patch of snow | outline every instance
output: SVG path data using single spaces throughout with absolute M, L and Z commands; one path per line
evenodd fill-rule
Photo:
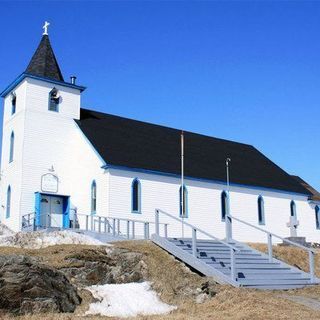
M 91 303 L 87 312 L 86 315 L 95 315 L 99 314 L 103 316 L 118 317 L 124 318 L 129 317 L 134 317 L 138 315 L 146 315 L 167 314 L 178 307 L 166 304 L 160 301 L 155 291 L 151 290 L 150 283 L 146 282 L 141 283 L 111 284 L 90 286 L 85 289 L 89 290 L 92 293 L 93 297 L 99 300 L 98 302 Z
M 45 232 L 41 231 L 29 232 L 19 232 L 11 235 L 1 236 L 0 239 L 0 246 L 18 247 L 21 248 L 37 249 L 44 248 L 49 246 L 67 244 L 73 244 L 96 245 L 107 245 L 107 244 L 86 235 L 67 230 L 62 231 L 57 231 Z

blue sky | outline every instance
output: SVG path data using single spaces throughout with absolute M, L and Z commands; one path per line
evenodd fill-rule
M 74 74 L 78 76 L 78 83 L 88 88 L 83 95 L 82 106 L 100 111 L 197 132 L 213 136 L 252 144 L 289 173 L 299 175 L 320 190 L 320 133 L 320 43 L 319 39 L 320 21 L 320 2 L 298 1 L 103 1 L 71 1 L 67 2 L 51 1 L 36 2 L 32 1 L 0 1 L 0 28 L 2 37 L 0 51 L 0 88 L 2 89 L 25 69 L 41 38 L 43 21 L 48 20 L 51 24 L 49 30 L 50 38 L 65 79 Z

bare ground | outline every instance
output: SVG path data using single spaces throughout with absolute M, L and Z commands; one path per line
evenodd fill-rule
M 281 320 L 288 319 L 320 319 L 320 312 L 294 301 L 287 299 L 283 294 L 297 297 L 302 296 L 320 301 L 320 286 L 313 286 L 301 289 L 282 292 L 276 291 L 263 291 L 234 288 L 229 286 L 213 285 L 213 289 L 217 294 L 200 305 L 195 302 L 192 292 L 201 286 L 208 279 L 192 272 L 168 254 L 150 242 L 144 241 L 129 241 L 115 244 L 115 246 L 137 252 L 143 253 L 149 272 L 149 280 L 153 282 L 153 288 L 157 291 L 164 302 L 177 305 L 179 309 L 168 315 L 138 317 L 134 319 L 175 320 L 189 319 L 193 320 L 200 319 L 221 320 L 230 319 L 234 320 L 259 319 L 277 319 Z M 23 254 L 38 257 L 44 263 L 59 268 L 67 267 L 70 262 L 66 260 L 68 256 L 91 246 L 73 245 L 62 245 L 35 250 L 12 248 L 0 248 L 0 254 Z M 16 317 L 6 314 L 0 314 L 0 319 L 7 320 L 14 318 L 18 320 L 39 320 L 46 319 L 50 320 L 97 319 L 107 319 L 107 317 L 93 316 L 83 316 L 91 300 L 91 294 L 84 289 L 80 294 L 84 300 L 74 314 L 62 314 L 28 315 Z M 308 261 L 306 253 L 296 248 L 286 247 L 274 247 L 274 254 L 279 258 L 308 272 Z M 320 252 L 316 256 L 316 273 L 320 278 Z M 260 244 L 250 244 L 256 248 L 265 252 L 267 246 Z

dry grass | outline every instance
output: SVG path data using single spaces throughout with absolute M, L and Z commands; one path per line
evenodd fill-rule
M 234 287 L 217 285 L 216 288 L 217 294 L 202 304 L 197 304 L 189 297 L 185 298 L 181 293 L 184 286 L 193 289 L 197 288 L 207 279 L 191 272 L 185 267 L 168 254 L 156 246 L 146 241 L 129 241 L 115 244 L 115 246 L 144 254 L 144 260 L 148 266 L 150 279 L 153 283 L 154 289 L 159 292 L 162 300 L 168 303 L 173 303 L 179 306 L 178 310 L 168 315 L 136 317 L 140 320 L 180 320 L 184 319 L 197 320 L 201 319 L 220 320 L 245 320 L 249 319 L 262 320 L 308 319 L 313 320 L 320 319 L 320 312 L 311 310 L 307 307 L 280 297 L 281 291 L 263 291 L 233 288 Z M 30 250 L 7 248 L 0 248 L 0 254 L 8 253 L 25 254 L 37 257 L 47 264 L 59 267 L 66 266 L 65 258 L 69 255 L 92 246 L 64 245 L 35 250 Z M 88 319 L 92 320 L 111 319 L 106 317 L 94 316 L 83 316 L 92 298 L 87 291 L 82 291 L 81 295 L 83 299 L 82 305 L 77 308 L 75 314 L 57 314 L 33 315 L 13 317 L 18 320 L 39 320 L 46 319 L 51 320 Z M 287 247 L 275 247 L 274 252 L 277 257 L 308 271 L 308 262 L 304 252 L 298 249 Z M 320 286 L 314 286 L 302 289 L 286 291 L 286 294 L 311 297 L 320 301 Z M 320 276 L 320 254 L 316 254 L 317 275 Z M 12 316 L 0 314 L 0 320 L 13 320 Z M 252 244 L 252 246 L 260 250 L 266 250 L 266 245 Z
M 84 249 L 95 249 L 100 248 L 103 250 L 110 247 L 89 245 L 69 244 L 71 245 L 62 245 L 50 246 L 45 248 L 37 249 L 27 249 L 7 247 L 0 247 L 0 255 L 9 254 L 18 254 L 31 256 L 39 259 L 43 263 L 57 268 L 61 268 L 70 266 L 70 262 L 67 261 L 68 256 L 72 255 L 75 253 L 80 252 Z

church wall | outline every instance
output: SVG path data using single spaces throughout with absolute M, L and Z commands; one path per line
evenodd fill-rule
M 315 209 L 315 204 L 311 204 L 307 202 L 298 202 L 297 205 L 297 218 L 300 224 L 299 223 L 298 230 L 298 237 L 299 235 L 304 236 L 306 236 L 307 240 L 311 242 L 315 242 L 320 243 L 320 230 L 316 229 L 315 224 L 316 226 Z
M 12 115 L 12 111 L 11 94 L 7 95 L 4 100 L 2 145 L 1 164 L 0 204 L 0 218 L 2 222 L 9 225 L 15 230 L 19 229 L 20 211 L 21 183 L 22 169 L 22 156 L 24 129 L 25 106 L 26 86 L 25 82 L 17 86 L 14 91 L 17 97 L 16 108 L 16 112 Z M 11 202 L 10 217 L 6 219 L 7 199 L 7 192 L 9 184 L 11 188 Z M 14 133 L 14 150 L 13 161 L 9 163 L 10 143 L 10 138 L 12 130 Z
M 150 221 L 154 221 L 154 212 L 157 207 L 179 218 L 179 198 L 180 178 L 170 176 L 130 171 L 111 168 L 105 170 L 100 168 L 105 164 L 74 121 L 79 116 L 80 104 L 80 93 L 73 89 L 57 86 L 61 93 L 61 104 L 58 112 L 48 111 L 48 95 L 54 85 L 39 80 L 27 79 L 14 89 L 17 96 L 17 107 L 15 115 L 11 116 L 11 99 L 9 94 L 4 101 L 4 116 L 0 197 L 0 219 L 16 231 L 21 227 L 21 215 L 34 212 L 35 208 L 35 192 L 41 191 L 41 178 L 52 166 L 59 179 L 58 195 L 71 195 L 71 206 L 77 207 L 78 214 L 91 214 L 91 184 L 94 179 L 97 185 L 97 215 L 118 217 Z M 314 209 L 308 202 L 306 196 L 242 186 L 230 186 L 231 214 L 257 226 L 285 237 L 291 235 L 287 225 L 290 215 L 290 201 L 295 199 L 297 210 L 297 217 L 300 223 L 298 227 L 298 236 L 306 236 L 308 241 L 320 242 L 320 231 L 316 230 Z M 188 217 L 186 221 L 220 238 L 225 238 L 225 223 L 221 221 L 221 193 L 225 188 L 224 184 L 205 181 L 186 179 L 185 183 L 188 190 Z M 240 241 L 266 242 L 266 235 L 258 231 L 233 221 L 233 236 Z M 131 213 L 131 185 L 134 178 L 139 178 L 142 190 L 142 207 L 141 214 Z M 181 235 L 181 225 L 161 215 L 161 222 L 169 223 L 169 233 L 172 237 Z M 265 213 L 265 226 L 258 225 L 258 215 L 257 200 L 260 195 L 264 197 Z M 7 186 L 10 184 L 12 190 L 11 215 L 9 219 L 5 219 Z M 14 162 L 8 164 L 10 135 L 13 129 L 15 134 Z M 136 225 L 136 232 L 142 234 L 142 226 Z M 189 229 L 185 228 L 185 235 L 190 235 Z M 152 223 L 150 232 L 154 232 L 154 227 Z M 82 218 L 81 227 L 85 226 Z
M 179 195 L 180 179 L 168 176 L 114 169 L 110 169 L 110 206 L 109 211 L 111 216 L 116 216 L 127 218 L 154 221 L 154 214 L 155 208 L 159 208 L 179 218 Z M 308 241 L 320 242 L 320 231 L 316 230 L 314 212 L 307 201 L 307 197 L 302 195 L 251 188 L 231 186 L 230 191 L 230 198 L 231 214 L 249 223 L 285 237 L 290 236 L 290 229 L 286 226 L 290 218 L 290 200 L 296 200 L 297 214 L 300 225 L 298 229 L 298 236 L 306 236 Z M 225 238 L 225 223 L 221 221 L 221 192 L 226 188 L 222 184 L 186 179 L 185 183 L 188 190 L 188 207 L 189 217 L 184 220 L 220 238 Z M 266 235 L 259 231 L 241 224 L 233 220 L 233 234 L 235 239 L 241 241 L 266 242 Z M 141 214 L 131 213 L 131 185 L 134 178 L 139 178 L 141 185 Z M 169 223 L 169 233 L 172 237 L 181 235 L 181 225 L 162 215 L 160 221 Z M 263 195 L 265 207 L 265 225 L 258 225 L 258 213 L 257 200 L 259 195 Z M 275 243 L 280 241 L 274 238 Z M 184 233 L 187 234 L 187 228 Z
M 26 97 L 27 98 L 26 105 L 26 109 L 41 112 L 47 114 L 49 102 L 49 95 L 50 91 L 54 88 L 58 89 L 61 94 L 58 113 L 60 117 L 63 117 L 75 119 L 80 119 L 80 94 L 79 90 L 72 88 L 51 83 L 35 79 L 27 78 L 27 87 L 28 93 Z M 55 113 L 52 110 L 51 113 Z

